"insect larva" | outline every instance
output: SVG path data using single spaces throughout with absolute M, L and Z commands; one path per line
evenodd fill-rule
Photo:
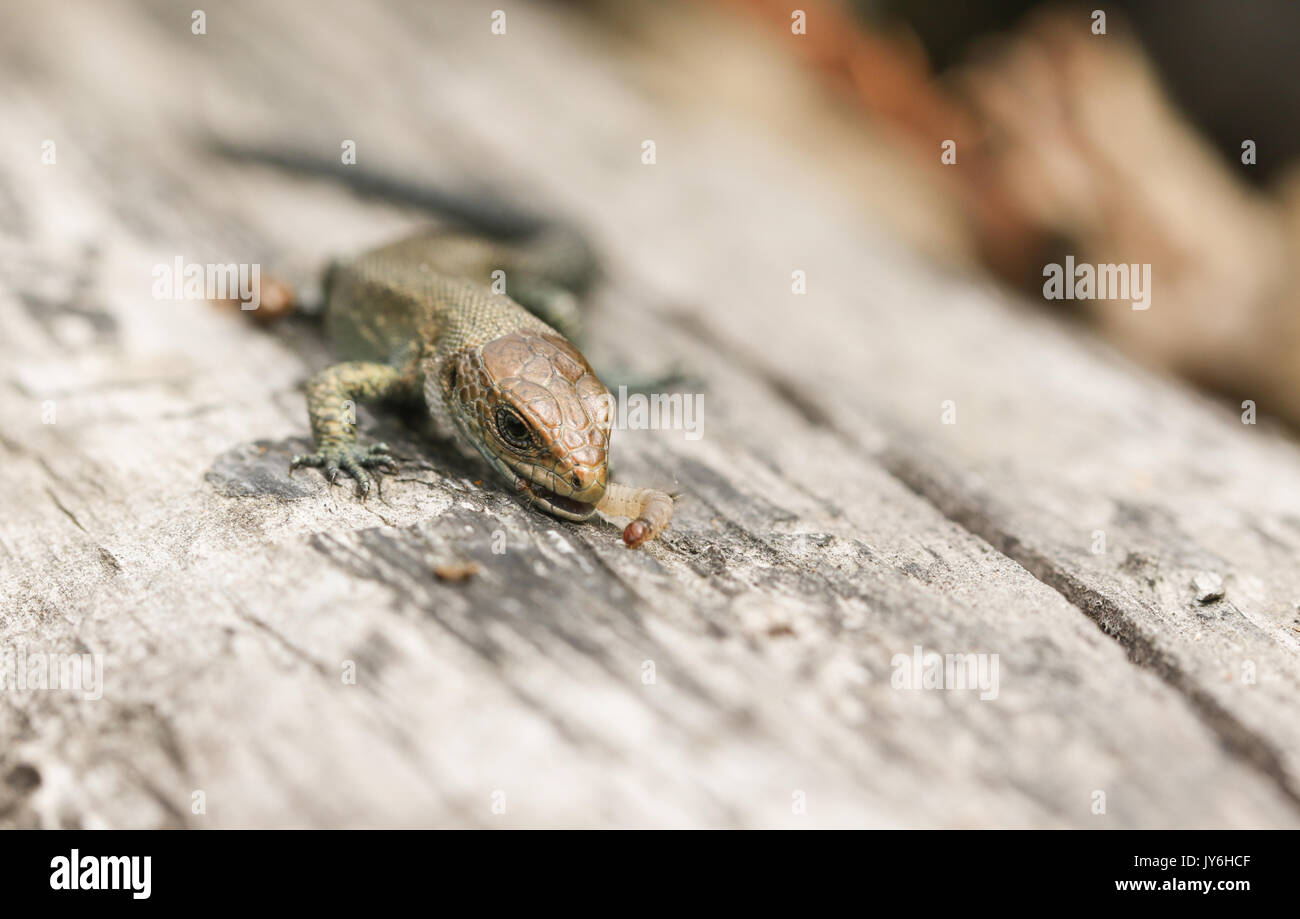
M 674 499 L 664 492 L 652 489 L 632 487 L 615 483 L 607 485 L 603 498 L 597 505 L 597 509 L 609 515 L 634 518 L 623 531 L 623 540 L 628 548 L 636 548 L 658 536 L 669 525 L 674 509 Z

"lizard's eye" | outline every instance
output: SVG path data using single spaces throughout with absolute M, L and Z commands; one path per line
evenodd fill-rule
M 501 407 L 496 412 L 495 421 L 498 432 L 504 441 L 515 448 L 522 450 L 530 448 L 534 445 L 532 431 L 518 413 L 509 408 Z

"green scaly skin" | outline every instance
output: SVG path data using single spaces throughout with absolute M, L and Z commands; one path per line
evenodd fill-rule
M 623 543 L 634 549 L 653 539 L 670 524 L 674 499 L 666 493 L 608 482 L 608 445 L 613 412 L 611 396 L 572 341 L 577 331 L 577 299 L 596 274 L 596 263 L 584 239 L 565 225 L 526 214 L 489 197 L 421 184 L 380 172 L 369 172 L 300 150 L 239 146 L 209 137 L 206 145 L 226 158 L 343 183 L 361 195 L 425 209 L 474 232 L 422 233 L 373 251 L 333 269 L 327 282 L 326 323 L 344 361 L 312 377 L 307 392 L 315 452 L 294 458 L 292 465 L 321 467 L 332 482 L 341 472 L 355 479 L 362 497 L 371 488 L 371 471 L 394 468 L 385 444 L 362 448 L 355 437 L 355 402 L 379 397 L 423 399 L 433 415 L 451 421 L 513 488 L 539 507 L 567 520 L 586 520 L 600 510 L 634 519 L 623 531 Z M 494 291 L 495 271 L 504 271 L 509 296 Z
M 573 327 L 577 291 L 586 282 L 592 264 L 585 245 L 562 232 L 545 233 L 513 245 L 462 232 L 425 232 L 384 246 L 333 268 L 327 283 L 325 325 L 343 361 L 313 376 L 306 392 L 316 452 L 293 457 L 292 466 L 321 467 L 331 482 L 341 473 L 355 478 L 360 495 L 369 493 L 373 474 L 395 467 L 386 445 L 360 446 L 356 434 L 355 403 L 376 398 L 421 399 L 436 417 L 449 418 L 511 487 L 551 514 L 574 521 L 591 518 L 608 485 L 608 452 L 612 415 L 612 398 L 577 348 L 535 312 L 552 318 L 556 325 Z M 505 288 L 533 310 L 492 289 L 494 271 L 504 271 Z

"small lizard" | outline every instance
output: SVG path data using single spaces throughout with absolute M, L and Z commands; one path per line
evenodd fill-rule
M 307 385 L 307 402 L 315 451 L 292 458 L 291 467 L 320 467 L 331 483 L 342 473 L 355 479 L 363 500 L 379 471 L 393 472 L 396 464 L 386 444 L 359 445 L 351 406 L 357 401 L 381 398 L 422 399 L 437 422 L 448 420 L 521 497 L 556 517 L 574 521 L 590 520 L 598 511 L 632 520 L 623 531 L 624 544 L 633 549 L 658 536 L 672 519 L 673 499 L 667 493 L 609 482 L 608 459 L 614 400 L 582 354 L 557 327 L 570 331 L 576 326 L 576 298 L 594 275 L 595 261 L 584 239 L 562 225 L 521 220 L 467 200 L 301 156 L 226 148 L 226 154 L 343 179 L 359 191 L 425 206 L 473 224 L 474 230 L 424 231 L 331 266 L 324 284 L 325 327 L 342 360 L 312 376 Z M 503 271 L 509 295 L 492 290 L 494 271 Z

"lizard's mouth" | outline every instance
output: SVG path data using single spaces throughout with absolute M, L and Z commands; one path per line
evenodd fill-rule
M 545 468 L 524 462 L 514 463 L 490 449 L 484 439 L 470 436 L 482 456 L 508 481 L 513 481 L 516 492 L 527 499 L 530 503 L 559 518 L 579 522 L 591 519 L 596 513 L 596 503 L 583 501 L 569 494 L 560 494 L 540 481 L 563 482 Z M 600 484 L 582 490 L 583 497 L 592 497 L 598 502 L 603 496 L 605 488 L 603 475 Z M 460 416 L 456 416 L 457 422 L 461 421 Z
M 536 503 L 555 516 L 574 521 L 585 521 L 596 513 L 596 504 L 584 502 L 554 492 L 539 484 L 517 477 L 516 482 L 516 489 L 528 495 L 532 502 Z

